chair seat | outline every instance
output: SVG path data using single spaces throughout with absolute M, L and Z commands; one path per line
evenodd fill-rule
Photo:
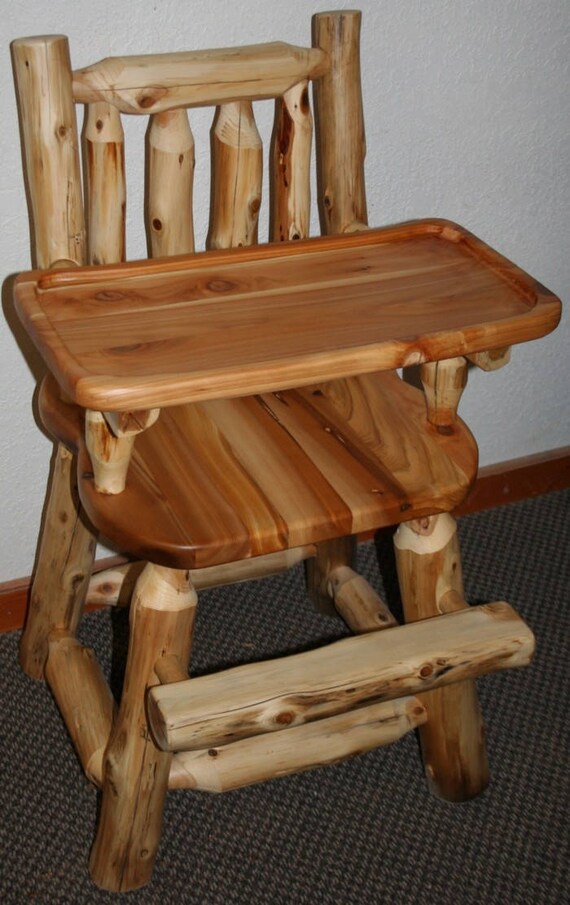
M 225 563 L 370 530 L 455 507 L 464 498 L 477 472 L 477 448 L 471 433 L 458 418 L 453 429 L 440 432 L 427 421 L 423 393 L 400 379 L 394 372 L 381 372 L 270 394 L 190 404 L 163 409 L 157 423 L 136 438 L 125 491 L 115 496 L 96 492 L 90 462 L 84 445 L 81 409 L 60 402 L 54 381 L 46 381 L 39 406 L 48 431 L 79 450 L 79 492 L 86 512 L 97 529 L 128 554 L 177 568 L 197 568 Z

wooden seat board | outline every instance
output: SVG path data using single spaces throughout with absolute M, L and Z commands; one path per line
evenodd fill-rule
M 84 440 L 79 408 L 58 401 L 54 380 L 45 386 L 40 399 L 40 410 L 47 429 L 79 449 L 79 492 L 88 516 L 98 529 L 120 548 L 145 559 L 151 549 L 155 561 L 183 568 L 199 568 L 378 528 L 436 511 L 450 510 L 464 498 L 477 470 L 477 449 L 470 432 L 458 418 L 451 433 L 442 434 L 426 420 L 424 395 L 389 371 L 274 394 L 190 404 L 163 410 L 157 422 L 137 437 L 124 491 L 116 496 L 97 493 Z
M 79 405 L 96 409 L 119 410 L 265 392 L 501 346 L 540 336 L 552 328 L 559 318 L 559 301 L 522 272 L 460 228 L 432 221 L 420 221 L 408 225 L 337 237 L 194 255 L 182 258 L 55 273 L 21 275 L 16 284 L 18 311 L 61 385 Z

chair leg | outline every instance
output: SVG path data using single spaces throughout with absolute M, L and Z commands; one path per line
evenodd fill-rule
M 172 756 L 156 747 L 149 733 L 146 717 L 145 690 L 158 681 L 154 668 L 158 658 L 175 654 L 183 664 L 188 662 L 197 597 L 187 572 L 165 568 L 148 563 L 135 585 L 130 616 L 130 638 L 125 680 L 120 708 L 105 754 L 103 773 L 103 799 L 97 834 L 90 858 L 90 872 L 95 884 L 112 891 L 127 891 L 142 886 L 150 880 L 160 837 L 163 810 Z
M 482 792 L 488 784 L 489 777 L 483 724 L 474 681 L 469 680 L 419 695 L 428 712 L 428 721 L 419 730 L 426 775 L 434 792 L 451 801 L 467 800 Z M 394 538 L 396 559 L 405 620 L 411 622 L 431 617 L 464 605 L 461 565 L 455 521 L 448 513 L 401 524 Z
M 48 639 L 52 630 L 63 629 L 74 635 L 81 617 L 95 552 L 96 539 L 83 520 L 77 491 L 74 456 L 60 443 L 56 449 L 55 458 L 36 570 L 33 582 L 25 628 L 20 642 L 20 662 L 25 672 L 34 678 L 43 679 L 48 653 Z
M 340 566 L 354 567 L 356 552 L 356 538 L 351 535 L 316 544 L 316 555 L 305 560 L 305 575 L 307 591 L 317 610 L 323 614 L 332 615 L 337 615 L 333 600 L 333 596 L 328 587 L 330 574 L 336 568 Z

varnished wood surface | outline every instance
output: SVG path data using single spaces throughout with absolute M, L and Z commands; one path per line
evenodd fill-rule
M 465 231 L 441 221 L 422 221 L 363 233 L 193 255 L 188 257 L 98 268 L 21 275 L 16 282 L 17 307 L 26 326 L 64 390 L 81 406 L 104 411 L 169 405 L 201 399 L 265 392 L 467 353 L 528 340 L 552 330 L 559 320 L 560 302 L 528 276 Z
M 79 483 L 81 499 L 92 522 L 102 533 L 131 555 L 182 568 L 195 568 L 227 562 L 390 525 L 422 514 L 451 509 L 464 498 L 477 470 L 477 448 L 469 431 L 458 418 L 452 433 L 442 435 L 427 422 L 423 394 L 388 372 L 283 392 L 229 400 L 218 400 L 163 409 L 157 422 L 137 437 L 124 491 L 116 497 L 96 493 L 78 407 L 60 403 L 52 384 L 46 384 L 39 401 L 46 428 L 79 448 Z

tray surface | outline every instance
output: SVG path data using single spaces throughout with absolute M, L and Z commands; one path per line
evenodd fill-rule
M 21 274 L 16 283 L 16 303 L 21 318 L 61 386 L 79 405 L 100 410 L 124 410 L 265 392 L 505 346 L 544 335 L 555 327 L 561 313 L 558 298 L 468 232 L 450 222 L 429 220 L 353 234 L 118 265 Z

